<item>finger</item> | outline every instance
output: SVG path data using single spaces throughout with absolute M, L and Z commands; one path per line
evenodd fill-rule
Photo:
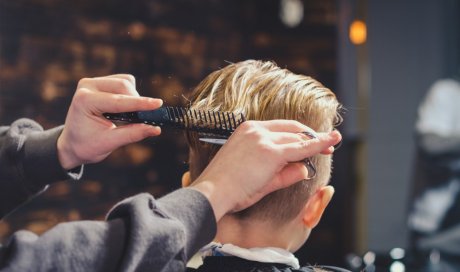
M 284 144 L 310 140 L 315 139 L 311 137 L 302 133 L 293 133 L 277 132 L 273 132 L 275 133 L 271 133 L 270 139 L 276 144 Z M 335 151 L 336 147 L 335 146 L 331 146 L 326 149 L 322 151 L 321 150 L 321 154 L 325 154 L 326 155 L 331 154 Z M 315 133 L 315 138 L 319 137 L 318 136 L 318 133 Z
M 332 147 L 329 147 L 326 149 L 320 152 L 320 154 L 327 155 L 333 154 L 336 149 L 334 146 L 330 146 Z
M 338 130 L 333 130 L 333 131 L 328 134 L 330 134 L 334 136 L 332 137 L 337 137 L 339 138 L 338 142 L 333 145 L 335 146 L 332 146 L 322 151 L 321 154 L 325 154 L 326 155 L 334 153 L 340 145 L 342 141 L 342 136 Z
M 121 126 L 107 132 L 105 136 L 106 141 L 110 144 L 113 150 L 124 145 L 137 142 L 142 140 L 148 137 L 157 136 L 161 134 L 161 130 L 159 127 L 143 124 L 131 124 L 127 125 Z
M 84 88 L 89 89 L 95 91 L 111 93 L 116 94 L 122 94 L 135 96 L 139 96 L 134 84 L 129 79 L 116 77 L 97 77 L 95 78 L 87 78 L 80 80 L 79 85 L 78 83 L 78 88 Z
M 313 139 L 301 133 L 281 132 L 273 132 L 268 135 L 270 135 L 270 139 L 276 144 L 284 144 L 308 140 Z
M 135 88 L 136 84 L 136 80 L 134 76 L 130 74 L 112 74 L 114 75 L 110 75 L 106 77 L 112 78 L 116 78 L 125 79 L 131 82 L 131 83 Z
M 314 135 L 316 135 L 315 131 L 309 127 L 297 121 L 293 120 L 270 120 L 268 121 L 251 121 L 253 122 L 257 122 L 261 126 L 271 131 L 277 132 L 284 132 L 299 133 L 305 131 L 306 131 Z
M 333 131 L 329 133 L 318 133 L 318 138 L 305 141 L 296 142 L 280 145 L 282 155 L 287 161 L 292 162 L 297 161 L 313 156 L 322 152 L 326 152 L 326 154 L 330 154 L 330 152 L 333 152 L 333 146 L 338 143 L 341 139 L 341 135 L 337 131 Z
M 126 95 L 105 93 L 103 92 L 92 92 L 83 88 L 74 98 L 73 104 L 78 105 L 87 108 L 96 113 L 102 113 L 107 112 L 112 113 L 127 112 L 132 111 L 153 110 L 158 108 L 162 106 L 163 101 L 160 99 L 145 97 Z

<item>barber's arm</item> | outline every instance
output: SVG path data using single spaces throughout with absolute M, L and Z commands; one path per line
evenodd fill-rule
M 109 213 L 107 222 L 77 222 L 61 224 L 39 237 L 29 232 L 17 232 L 5 246 L 0 249 L 0 268 L 9 271 L 46 271 L 50 270 L 69 271 L 184 271 L 187 260 L 202 246 L 211 241 L 216 232 L 216 221 L 228 212 L 245 208 L 254 203 L 268 193 L 290 185 L 298 180 L 306 169 L 299 161 L 322 151 L 326 153 L 332 152 L 331 146 L 340 141 L 340 135 L 334 132 L 329 134 L 320 134 L 318 139 L 306 141 L 297 133 L 309 129 L 299 123 L 291 121 L 267 121 L 263 122 L 247 122 L 239 127 L 191 188 L 179 190 L 157 200 L 146 193 L 124 200 Z
M 0 127 L 0 218 L 37 193 L 45 189 L 45 186 L 50 183 L 71 178 L 78 179 L 82 171 L 81 166 L 74 170 L 74 173 L 65 171 L 61 166 L 57 156 L 57 140 L 62 130 L 61 126 L 44 132 L 42 127 L 34 121 L 27 119 L 18 119 L 9 126 L 4 126 Z
M 40 236 L 28 231 L 19 231 L 13 234 L 5 244 L 0 246 L 0 271 L 102 271 L 106 272 L 115 271 L 184 271 L 187 258 L 215 236 L 216 226 L 212 208 L 206 198 L 201 193 L 191 189 L 182 189 L 157 200 L 148 194 L 141 194 L 125 200 L 120 203 L 110 212 L 106 221 L 79 221 L 60 224 Z
M 0 219 L 39 192 L 44 190 L 47 184 L 67 179 L 80 179 L 82 172 L 82 165 L 86 163 L 96 163 L 107 157 L 112 151 L 121 146 L 160 134 L 159 128 L 141 124 L 117 127 L 111 122 L 102 117 L 102 112 L 119 112 L 137 110 L 149 110 L 159 108 L 163 102 L 159 99 L 140 97 L 135 88 L 135 78 L 130 75 L 121 74 L 104 77 L 81 79 L 78 85 L 67 115 L 64 126 L 44 131 L 42 127 L 34 121 L 26 119 L 19 119 L 9 126 L 0 126 Z

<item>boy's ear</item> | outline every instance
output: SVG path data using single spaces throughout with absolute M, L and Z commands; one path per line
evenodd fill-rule
M 182 187 L 187 187 L 191 185 L 190 171 L 186 171 L 182 176 Z
M 310 229 L 312 229 L 318 224 L 325 209 L 329 203 L 334 193 L 334 188 L 331 186 L 324 186 L 317 190 L 310 198 L 305 205 L 303 212 L 303 221 L 304 225 Z

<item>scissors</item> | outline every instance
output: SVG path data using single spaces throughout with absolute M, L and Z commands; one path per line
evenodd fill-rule
M 306 179 L 304 180 L 310 180 L 316 177 L 317 172 L 316 168 L 309 158 L 306 158 L 302 161 L 308 170 L 308 175 Z M 223 145 L 227 142 L 228 138 L 212 138 L 203 137 L 198 140 L 208 143 L 219 145 Z M 311 132 L 304 131 L 299 133 L 307 136 L 311 139 L 314 139 L 318 137 L 313 133 Z

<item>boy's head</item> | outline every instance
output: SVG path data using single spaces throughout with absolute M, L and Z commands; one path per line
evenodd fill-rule
M 339 113 L 340 105 L 334 93 L 313 78 L 307 76 L 295 74 L 285 69 L 280 68 L 271 62 L 248 60 L 242 62 L 231 64 L 210 74 L 196 87 L 190 99 L 190 105 L 192 109 L 227 111 L 238 113 L 243 113 L 247 120 L 258 120 L 289 119 L 296 120 L 308 126 L 318 132 L 330 132 L 341 119 Z M 331 155 L 318 155 L 311 158 L 312 162 L 317 167 L 317 176 L 311 180 L 304 180 L 284 189 L 271 193 L 254 205 L 232 215 L 240 219 L 251 219 L 269 220 L 271 224 L 279 225 L 294 218 L 302 209 L 312 195 L 320 188 L 326 185 L 330 179 L 331 165 Z M 190 148 L 189 164 L 190 168 L 190 179 L 195 180 L 209 163 L 220 147 L 199 141 L 196 133 L 188 132 L 187 137 Z

